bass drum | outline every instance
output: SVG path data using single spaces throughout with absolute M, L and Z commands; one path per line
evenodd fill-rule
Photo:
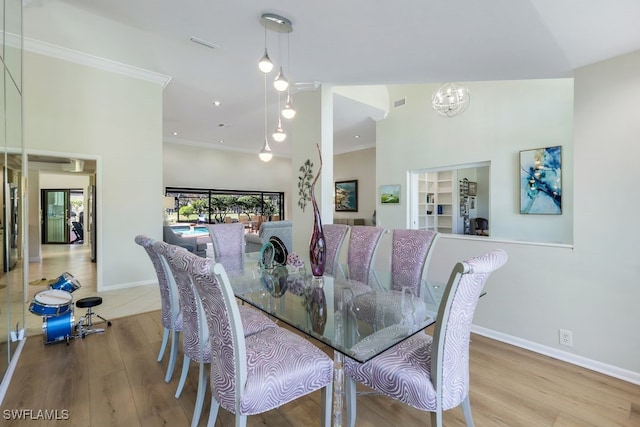
M 75 321 L 73 313 L 73 309 L 61 315 L 53 317 L 47 317 L 43 318 L 43 326 L 42 326 L 45 344 L 48 344 L 65 340 L 68 344 L 71 337 Z

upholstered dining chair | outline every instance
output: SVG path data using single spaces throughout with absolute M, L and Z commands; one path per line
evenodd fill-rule
M 242 271 L 244 267 L 245 237 L 244 228 L 244 224 L 240 223 L 222 223 L 220 224 L 208 224 L 209 233 L 211 238 L 216 262 L 223 264 L 227 272 L 234 271 Z
M 418 333 L 365 363 L 360 363 L 345 357 L 345 366 L 348 423 L 353 427 L 356 419 L 356 382 L 420 410 L 431 412 L 431 426 L 436 427 L 442 426 L 443 411 L 462 405 L 467 427 L 473 426 L 469 396 L 469 346 L 471 325 L 476 306 L 485 283 L 491 272 L 501 267 L 507 261 L 507 254 L 500 249 L 456 264 L 447 283 L 439 309 L 433 338 L 425 333 Z
M 422 299 L 424 293 L 428 292 L 426 288 L 425 272 L 430 260 L 433 248 L 439 234 L 431 230 L 405 229 L 393 229 L 392 234 L 390 292 L 383 294 L 363 294 L 352 300 L 353 312 L 357 319 L 367 321 L 374 329 L 385 328 L 388 324 L 421 322 L 428 314 L 426 305 Z M 356 295 L 364 293 L 356 286 L 353 291 Z M 379 280 L 378 276 L 374 273 L 374 277 Z
M 190 276 L 186 272 L 187 266 L 194 263 L 196 259 L 204 259 L 180 247 L 162 242 L 156 242 L 152 247 L 157 254 L 166 259 L 177 284 L 180 306 L 183 316 L 183 349 L 184 357 L 181 375 L 175 396 L 179 398 L 182 392 L 192 360 L 199 363 L 199 377 L 192 426 L 196 426 L 199 421 L 204 399 L 206 387 L 206 378 L 205 365 L 211 363 L 211 357 L 209 332 L 200 301 L 193 286 Z M 244 333 L 248 335 L 276 326 L 274 322 L 267 317 L 253 309 L 244 306 L 240 309 L 241 322 Z
M 333 361 L 318 348 L 303 338 L 283 328 L 271 328 L 247 337 L 243 335 L 238 306 L 223 266 L 210 259 L 196 259 L 189 267 L 192 279 L 200 296 L 210 331 L 215 331 L 216 340 L 210 340 L 212 358 L 210 376 L 212 396 L 208 427 L 214 427 L 220 406 L 234 414 L 237 427 L 246 427 L 247 416 L 266 412 L 317 390 L 322 390 L 323 420 L 326 427 L 331 425 L 331 396 L 333 376 Z
M 323 227 L 323 233 L 325 238 L 326 250 L 326 254 L 325 273 L 334 277 L 339 267 L 339 256 L 341 247 L 349 229 L 349 226 L 341 224 L 325 224 Z
M 149 237 L 142 235 L 135 236 L 135 242 L 143 248 L 149 257 L 155 270 L 158 281 L 161 299 L 161 320 L 164 330 L 162 342 L 157 361 L 161 362 L 165 353 L 169 338 L 171 336 L 171 343 L 169 361 L 165 378 L 165 382 L 169 382 L 174 371 L 179 345 L 179 334 L 183 326 L 183 320 L 180 308 L 177 286 L 174 278 L 164 257 L 160 257 L 153 249 L 153 245 L 156 241 Z
M 370 286 L 372 279 L 371 270 L 373 262 L 381 237 L 385 231 L 383 228 L 371 226 L 351 226 L 350 233 L 347 260 L 348 276 L 349 280 L 355 281 Z
M 421 296 L 420 284 L 430 260 L 432 253 L 431 249 L 434 245 L 439 235 L 437 232 L 430 230 L 406 229 L 393 229 L 392 234 L 391 265 L 391 289 L 398 291 L 403 291 L 407 290 L 415 296 Z

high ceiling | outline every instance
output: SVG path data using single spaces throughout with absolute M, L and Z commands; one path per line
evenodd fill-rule
M 283 62 L 285 74 L 291 82 L 342 85 L 365 85 L 554 78 L 571 77 L 573 69 L 640 48 L 640 0 L 408 0 L 386 2 L 325 0 L 317 2 L 294 0 L 175 1 L 168 0 L 24 0 L 24 37 L 171 76 L 171 81 L 164 90 L 164 137 L 166 141 L 185 142 L 257 153 L 264 138 L 264 81 L 256 63 L 264 52 L 264 31 L 259 18 L 265 12 L 277 13 L 292 20 L 294 31 L 287 37 L 268 32 L 269 54 L 277 65 Z M 353 101 L 338 99 L 336 103 L 334 142 L 336 153 L 375 145 L 375 127 L 368 108 Z M 270 89 L 268 131 L 275 129 L 277 104 L 275 92 Z M 276 155 L 289 156 L 291 141 L 270 144 Z M 217 45 L 214 50 L 191 41 L 192 36 Z M 286 62 L 287 42 L 290 54 L 289 67 Z M 214 100 L 220 101 L 222 106 L 214 107 Z

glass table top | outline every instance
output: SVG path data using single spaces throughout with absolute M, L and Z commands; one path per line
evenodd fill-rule
M 391 276 L 389 272 L 374 272 L 371 287 L 362 283 L 342 278 L 327 276 L 316 278 L 305 272 L 285 266 L 278 266 L 268 269 L 260 268 L 258 264 L 258 253 L 245 255 L 244 271 L 227 271 L 235 296 L 245 302 L 322 342 L 339 352 L 361 362 L 367 361 L 394 345 L 429 326 L 435 322 L 445 286 L 421 281 L 417 284 L 395 278 L 394 282 L 407 285 L 398 290 L 391 290 Z M 420 296 L 413 295 L 411 289 L 420 289 Z

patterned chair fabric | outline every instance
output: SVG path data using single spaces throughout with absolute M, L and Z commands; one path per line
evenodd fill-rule
M 325 224 L 323 227 L 323 233 L 325 238 L 326 250 L 325 274 L 335 276 L 341 247 L 349 228 L 347 225 L 337 224 Z
M 212 396 L 209 425 L 214 426 L 219 405 L 236 415 L 236 426 L 245 426 L 247 416 L 268 411 L 316 390 L 323 389 L 324 417 L 325 425 L 330 426 L 333 362 L 321 351 L 306 340 L 282 328 L 270 328 L 246 338 L 243 334 L 238 306 L 223 266 L 210 259 L 200 259 L 191 265 L 191 276 L 199 294 L 209 327 L 215 339 L 210 340 L 212 357 L 210 373 Z
M 139 235 L 135 237 L 135 242 L 143 248 L 151 260 L 157 276 L 161 299 L 161 321 L 164 329 L 163 338 L 157 361 L 160 363 L 165 353 L 170 334 L 171 340 L 170 358 L 165 378 L 166 383 L 170 381 L 175 366 L 175 362 L 177 358 L 179 334 L 183 326 L 183 319 L 179 304 L 179 300 L 177 286 L 174 278 L 170 271 L 165 259 L 160 257 L 152 248 L 155 240 L 143 235 Z
M 431 230 L 403 229 L 394 229 L 392 235 L 391 276 L 392 282 L 391 289 L 399 291 L 406 290 L 419 297 L 421 293 L 419 287 L 425 268 L 428 264 L 428 260 L 432 248 L 438 234 Z
M 153 246 L 153 250 L 166 259 L 172 273 L 175 278 L 179 293 L 180 306 L 183 314 L 184 323 L 183 328 L 183 350 L 184 356 L 182 372 L 176 393 L 176 399 L 181 395 L 187 376 L 191 360 L 198 362 L 200 366 L 198 389 L 192 423 L 192 427 L 198 424 L 203 403 L 206 384 L 206 376 L 204 366 L 211 362 L 211 355 L 210 336 L 206 319 L 203 312 L 201 302 L 197 295 L 188 271 L 191 266 L 199 259 L 204 259 L 180 247 L 162 242 L 156 242 Z M 245 334 L 252 334 L 268 328 L 275 327 L 274 322 L 252 309 L 243 306 L 241 317 L 242 326 Z
M 370 285 L 371 268 L 381 237 L 384 232 L 384 228 L 369 226 L 351 226 L 347 260 L 349 280 L 360 282 L 366 285 Z
M 394 229 L 392 235 L 391 274 L 391 293 L 373 295 L 365 293 L 353 299 L 353 313 L 357 313 L 357 318 L 367 322 L 376 330 L 395 323 L 410 324 L 422 322 L 429 314 L 425 304 L 422 299 L 422 285 L 424 272 L 430 258 L 432 248 L 438 235 L 435 231 L 428 230 L 406 229 Z M 362 294 L 361 289 L 355 288 L 353 294 Z
M 417 334 L 365 363 L 361 364 L 349 358 L 345 358 L 345 373 L 347 377 L 347 408 L 349 425 L 354 427 L 356 414 L 355 382 L 359 382 L 384 394 L 418 409 L 431 412 L 431 426 L 442 426 L 442 412 L 462 404 L 467 426 L 473 425 L 469 400 L 469 347 L 471 323 L 480 294 L 490 273 L 503 265 L 507 259 L 507 254 L 502 249 L 456 264 L 444 292 L 444 296 L 440 306 L 433 338 L 425 334 Z
M 223 264 L 226 271 L 242 271 L 244 268 L 244 260 L 245 240 L 244 225 L 241 223 L 223 223 L 221 224 L 209 224 L 208 227 L 214 251 L 216 262 Z

